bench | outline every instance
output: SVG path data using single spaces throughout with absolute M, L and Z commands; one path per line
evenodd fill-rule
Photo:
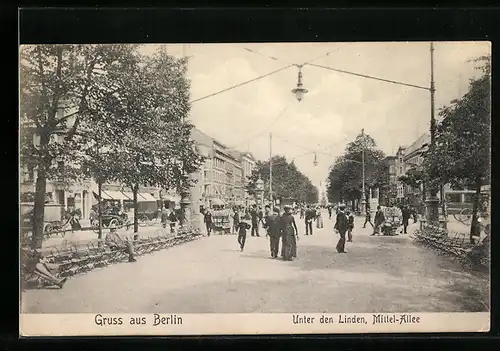
M 422 230 L 416 231 L 413 236 L 414 242 L 434 249 L 440 254 L 449 256 L 457 260 L 464 266 L 473 266 L 476 268 L 489 268 L 490 259 L 489 248 L 489 242 L 486 237 L 482 242 L 471 243 L 469 236 L 462 233 L 450 233 L 444 229 L 433 226 L 427 226 Z
M 59 265 L 59 273 L 61 277 L 68 277 L 93 270 L 95 268 L 104 267 L 111 264 L 128 260 L 128 253 L 126 249 L 121 248 L 115 249 L 108 246 L 105 241 L 96 239 L 83 245 L 79 245 L 73 244 L 64 249 L 53 247 L 43 257 L 45 262 Z M 193 231 L 186 231 L 181 232 L 177 235 L 171 235 L 168 230 L 160 230 L 147 237 L 142 237 L 133 241 L 135 257 L 142 256 L 157 251 L 165 249 L 190 241 L 195 240 L 201 237 L 201 233 Z M 28 267 L 22 265 L 22 276 L 23 282 L 31 278 Z M 38 251 L 28 250 L 32 257 L 39 253 Z
M 423 230 L 425 227 L 430 226 L 432 226 L 429 224 L 428 226 L 426 219 L 420 219 L 420 230 Z M 439 219 L 439 227 L 445 229 L 447 226 L 447 221 L 444 219 Z

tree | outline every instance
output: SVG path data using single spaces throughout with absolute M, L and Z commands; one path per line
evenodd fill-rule
M 272 182 L 273 199 L 279 199 L 281 203 L 285 199 L 293 199 L 300 202 L 305 202 L 314 203 L 318 202 L 319 195 L 317 189 L 306 176 L 299 171 L 293 162 L 289 163 L 284 156 L 277 155 L 272 158 L 273 172 Z M 253 171 L 246 188 L 247 192 L 252 196 L 254 193 L 255 183 L 260 176 L 264 183 L 265 189 L 264 196 L 269 199 L 269 188 L 270 162 L 257 161 L 256 166 Z
M 477 221 L 481 187 L 491 181 L 490 166 L 491 117 L 490 104 L 491 56 L 477 58 L 475 62 L 481 64 L 477 67 L 482 73 L 481 77 L 471 79 L 468 92 L 459 99 L 451 101 L 450 105 L 443 108 L 439 113 L 441 120 L 436 129 L 436 147 L 428 152 L 424 161 L 425 171 L 425 181 L 436 186 L 449 183 L 454 187 L 471 187 L 475 189 L 475 200 L 473 206 L 473 214 L 470 234 L 472 239 Z
M 343 154 L 335 160 L 334 164 L 330 167 L 330 171 L 327 180 L 327 195 L 330 202 L 351 201 L 357 208 L 357 203 L 362 196 L 368 197 L 368 192 L 370 188 L 386 188 L 388 184 L 388 166 L 386 162 L 384 153 L 378 149 L 375 140 L 368 135 L 361 133 L 356 138 L 356 139 L 348 144 Z M 365 174 L 365 187 L 366 193 L 362 195 L 362 168 L 363 152 L 364 150 Z
M 92 111 L 94 102 L 112 94 L 110 86 L 102 83 L 108 82 L 106 74 L 116 63 L 133 50 L 133 46 L 126 47 L 113 45 L 31 45 L 21 47 L 20 70 L 20 116 L 21 128 L 20 161 L 22 166 L 32 167 L 36 173 L 36 184 L 34 210 L 33 233 L 31 246 L 36 249 L 42 246 L 45 205 L 45 196 L 47 179 L 63 176 L 67 178 L 78 175 L 78 166 L 75 171 L 72 166 L 77 164 L 81 145 L 76 138 L 81 125 L 93 117 Z M 54 161 L 64 162 L 58 164 Z M 64 167 L 58 166 L 64 163 Z
M 181 192 L 192 186 L 188 175 L 199 168 L 203 159 L 195 150 L 194 144 L 190 137 L 190 132 L 193 126 L 185 121 L 189 112 L 189 81 L 185 78 L 187 60 L 175 58 L 160 50 L 151 58 L 141 56 L 139 63 L 130 68 L 127 72 L 122 72 L 124 78 L 117 88 L 118 103 L 113 108 L 113 118 L 123 121 L 126 132 L 115 141 L 114 153 L 117 160 L 115 170 L 117 179 L 128 186 L 133 191 L 134 211 L 134 232 L 138 232 L 138 193 L 141 186 L 158 186 L 168 189 L 176 189 Z

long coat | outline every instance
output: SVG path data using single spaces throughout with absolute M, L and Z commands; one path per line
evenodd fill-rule
M 274 213 L 272 214 L 267 216 L 266 219 L 264 226 L 267 230 L 269 235 L 273 237 L 280 237 L 282 234 L 282 230 L 281 219 L 279 215 Z

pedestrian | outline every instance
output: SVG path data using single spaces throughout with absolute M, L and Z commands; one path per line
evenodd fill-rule
M 331 219 L 332 213 L 332 206 L 330 205 L 328 205 L 327 210 L 328 208 L 329 219 Z
M 297 247 L 296 242 L 298 238 L 298 230 L 293 216 L 290 210 L 291 210 L 289 206 L 284 206 L 285 213 L 281 216 L 282 240 L 283 241 L 282 246 L 283 260 L 290 261 L 297 257 Z
M 239 245 L 240 245 L 240 251 L 243 252 L 246 240 L 247 230 L 251 228 L 251 226 L 246 220 L 242 220 L 238 225 L 238 236 L 237 240 Z
M 166 228 L 168 220 L 169 212 L 168 214 L 168 210 L 165 205 L 161 211 L 161 219 L 162 227 L 165 228 Z
M 380 234 L 381 227 L 382 225 L 385 221 L 385 216 L 381 208 L 381 206 L 377 206 L 377 211 L 375 215 L 374 222 L 374 230 L 372 234 L 370 235 Z
M 368 207 L 365 214 L 365 221 L 363 227 L 364 228 L 366 228 L 366 224 L 369 223 L 374 229 L 374 225 L 371 220 L 371 211 L 369 207 Z
M 268 235 L 270 239 L 270 246 L 271 258 L 275 259 L 278 255 L 279 249 L 279 244 L 280 238 L 282 234 L 281 219 L 279 215 L 279 209 L 276 207 L 273 208 L 273 213 L 268 215 L 265 222 L 265 227 L 267 230 Z
M 348 220 L 348 224 L 347 228 L 348 234 L 348 242 L 352 242 L 352 234 L 354 227 L 354 217 L 353 213 L 348 211 L 346 213 Z
M 345 209 L 345 205 L 341 204 L 340 206 L 339 204 L 339 212 L 337 213 L 335 226 L 334 227 L 335 231 L 340 235 L 340 238 L 336 246 L 336 249 L 338 253 L 346 253 L 345 248 L 345 235 L 348 228 L 348 219 L 344 211 Z
M 403 206 L 402 211 L 401 209 L 402 221 L 403 228 L 401 232 L 402 233 L 407 234 L 407 228 L 409 224 L 409 220 L 411 216 L 411 214 L 409 209 L 407 206 Z
M 66 276 L 63 278 L 59 277 L 60 264 L 49 263 L 45 262 L 45 260 L 42 256 L 40 252 L 36 251 L 33 254 L 30 249 L 22 248 L 21 251 L 21 257 L 20 261 L 23 274 L 34 274 L 45 282 L 62 288 L 67 280 Z
M 106 235 L 105 239 L 105 243 L 110 249 L 115 250 L 125 250 L 128 254 L 128 258 L 129 262 L 136 262 L 133 243 L 129 240 L 123 240 L 117 233 L 117 228 L 113 223 L 110 227 L 110 232 Z
M 305 223 L 306 231 L 305 235 L 311 235 L 313 234 L 312 223 L 316 215 L 315 211 L 311 209 L 310 205 L 307 205 L 307 208 L 305 212 Z
M 417 211 L 415 207 L 413 207 L 411 211 L 411 212 L 413 219 L 413 223 L 416 223 L 418 220 L 418 216 Z
M 318 230 L 323 228 L 323 221 L 321 213 L 321 209 L 318 205 L 316 212 L 316 222 Z
M 233 219 L 232 234 L 236 234 L 238 231 L 238 226 L 240 222 L 240 215 L 238 210 L 236 207 L 234 208 Z
M 169 215 L 170 227 L 171 230 L 170 231 L 171 233 L 175 233 L 176 224 L 178 219 L 174 210 L 172 210 Z
M 207 234 L 207 236 L 210 236 L 213 228 L 213 218 L 210 209 L 206 209 L 204 216 L 204 222 L 206 226 Z
M 257 210 L 257 206 L 255 204 L 250 212 L 251 222 L 251 236 L 255 236 L 259 237 L 259 226 L 258 228 L 259 220 L 259 214 Z
M 260 224 L 264 225 L 264 212 L 263 212 L 261 207 L 259 205 L 258 216 L 258 222 L 259 226 Z
M 305 215 L 305 210 L 302 204 L 300 207 L 300 219 L 303 219 Z

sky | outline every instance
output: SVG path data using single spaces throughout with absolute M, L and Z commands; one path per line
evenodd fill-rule
M 298 68 L 295 66 L 245 85 L 193 103 L 189 119 L 197 128 L 228 146 L 243 151 L 250 151 L 257 159 L 268 160 L 270 153 L 270 133 L 272 133 L 272 155 L 279 154 L 293 160 L 299 169 L 323 192 L 329 168 L 336 156 L 341 155 L 347 143 L 355 139 L 362 129 L 375 140 L 379 148 L 388 155 L 394 154 L 400 145 L 409 145 L 429 129 L 430 113 L 430 93 L 426 90 L 392 84 L 306 65 L 302 68 L 304 88 L 309 90 L 300 103 L 290 91 L 297 86 Z M 430 84 L 430 42 L 357 42 L 353 43 L 260 43 L 210 44 L 153 44 L 142 47 L 143 53 L 152 53 L 161 45 L 170 53 L 176 57 L 189 56 L 188 77 L 191 82 L 191 99 L 195 100 L 293 64 L 299 64 L 313 60 L 314 64 L 426 87 Z M 440 108 L 467 92 L 469 79 L 479 74 L 470 60 L 490 53 L 490 42 L 434 42 L 434 62 L 436 117 Z M 313 165 L 314 153 L 304 154 L 316 150 L 318 165 Z

